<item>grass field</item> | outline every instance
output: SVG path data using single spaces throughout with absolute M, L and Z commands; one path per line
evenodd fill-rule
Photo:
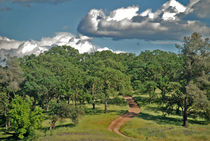
M 107 114 L 103 114 L 103 105 L 98 105 L 96 115 L 94 112 L 84 116 L 80 119 L 79 123 L 76 127 L 68 120 L 58 122 L 57 127 L 53 132 L 47 131 L 45 136 L 44 130 L 43 133 L 39 131 L 38 135 L 43 136 L 38 140 L 43 141 L 49 141 L 47 140 L 54 141 L 60 140 L 65 141 L 65 140 L 72 141 L 126 141 L 129 139 L 120 136 L 108 130 L 108 126 L 111 122 L 113 120 L 118 117 L 118 116 L 123 114 L 128 110 L 128 106 L 123 106 L 109 105 L 109 110 Z M 47 129 L 48 123 L 49 121 L 45 121 L 44 125 Z
M 135 95 L 134 98 L 140 106 L 141 112 L 138 116 L 133 119 L 129 121 L 121 127 L 120 131 L 124 134 L 133 138 L 128 138 L 122 137 L 108 130 L 108 126 L 114 119 L 127 112 L 128 108 L 128 105 L 124 106 L 120 106 L 114 105 L 109 104 L 108 109 L 108 113 L 106 114 L 103 113 L 104 106 L 103 104 L 97 105 L 95 111 L 91 110 L 91 105 L 87 105 L 86 110 L 87 114 L 81 117 L 79 121 L 79 124 L 75 126 L 69 119 L 59 120 L 56 124 L 55 130 L 51 131 L 49 130 L 50 120 L 45 120 L 43 123 L 43 129 L 36 131 L 36 138 L 30 139 L 27 140 L 51 141 L 127 141 L 131 140 L 150 141 L 210 141 L 210 125 L 201 119 L 189 119 L 190 126 L 187 128 L 182 127 L 182 117 L 177 115 L 164 116 L 158 107 L 155 103 L 149 104 L 146 102 L 148 97 L 144 95 Z M 11 135 L 7 134 L 3 134 L 3 128 L 0 128 L 0 139 L 8 140 L 13 138 L 6 138 Z
M 162 112 L 161 112 L 156 104 L 147 104 L 145 103 L 147 96 L 143 95 L 140 96 L 135 96 L 134 99 L 138 100 L 138 104 L 143 106 L 140 106 L 141 112 L 138 116 L 133 119 L 125 124 L 121 127 L 120 131 L 128 136 L 136 138 L 142 141 L 146 140 L 151 141 L 210 141 L 210 126 L 208 123 L 201 119 L 193 119 L 189 118 L 189 128 L 185 128 L 181 126 L 182 124 L 182 116 L 172 115 L 164 117 Z

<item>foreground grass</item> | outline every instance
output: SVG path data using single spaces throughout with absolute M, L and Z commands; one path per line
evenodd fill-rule
M 158 106 L 154 103 L 149 105 L 147 102 L 148 97 L 144 95 L 139 96 L 135 96 L 134 99 L 137 100 L 140 106 L 141 112 L 137 117 L 129 121 L 122 126 L 120 130 L 122 133 L 133 138 L 126 138 L 120 136 L 108 130 L 108 127 L 111 122 L 118 117 L 123 114 L 128 110 L 129 106 L 123 106 L 109 105 L 107 114 L 103 114 L 104 105 L 97 105 L 95 111 L 91 110 L 91 105 L 87 105 L 86 113 L 88 113 L 79 120 L 79 124 L 75 126 L 69 119 L 59 120 L 56 124 L 56 129 L 52 131 L 49 130 L 50 120 L 45 120 L 43 124 L 43 129 L 39 130 L 35 134 L 37 138 L 29 139 L 27 140 L 51 141 L 114 141 L 123 141 L 136 140 L 134 138 L 141 141 L 147 140 L 150 141 L 204 141 L 210 141 L 210 125 L 201 119 L 189 119 L 190 126 L 187 128 L 182 127 L 182 117 L 178 115 L 172 115 L 164 117 Z M 2 139 L 6 140 L 10 139 L 8 134 L 4 135 L 0 129 L 0 140 Z
M 141 96 L 137 96 L 133 98 L 137 100 L 138 100 L 138 104 L 143 106 L 140 106 L 141 112 L 137 117 L 131 120 L 122 126 L 120 130 L 122 133 L 128 136 L 136 138 L 142 141 L 146 140 L 151 141 L 210 141 L 210 126 L 208 123 L 201 119 L 189 119 L 189 128 L 185 128 L 181 126 L 182 124 L 182 117 L 177 115 L 172 115 L 164 117 L 162 112 L 161 112 L 156 104 L 149 104 L 145 103 L 147 97 L 145 95 Z
M 97 112 L 90 113 L 87 115 L 83 116 L 80 120 L 78 125 L 74 126 L 69 120 L 61 121 L 57 124 L 57 128 L 52 132 L 48 131 L 46 133 L 40 132 L 39 135 L 43 137 L 39 138 L 40 141 L 49 141 L 47 140 L 54 141 L 62 140 L 75 141 L 79 141 L 83 140 L 88 141 L 103 141 L 101 140 L 110 141 L 125 141 L 129 140 L 116 134 L 108 130 L 108 127 L 112 120 L 113 120 L 123 114 L 128 110 L 128 106 L 123 106 L 109 105 L 109 110 L 107 114 L 103 114 L 103 105 L 99 105 L 97 108 Z M 47 127 L 46 125 L 48 125 L 48 121 L 45 121 L 44 126 Z

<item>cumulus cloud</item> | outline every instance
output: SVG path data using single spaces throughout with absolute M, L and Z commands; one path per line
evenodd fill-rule
M 88 53 L 98 51 L 109 50 L 116 53 L 124 53 L 121 51 L 114 51 L 106 47 L 107 48 L 101 48 L 97 47 L 91 43 L 92 38 L 79 34 L 78 38 L 70 33 L 64 32 L 59 32 L 61 33 L 57 33 L 54 37 L 45 37 L 38 41 L 30 40 L 32 41 L 19 41 L 0 36 L 0 64 L 4 63 L 2 61 L 2 60 L 7 59 L 8 56 L 13 56 L 22 57 L 26 55 L 32 55 L 30 54 L 38 55 L 43 52 L 47 51 L 52 48 L 50 47 L 59 46 L 63 46 L 65 45 L 70 46 L 78 50 L 80 54 L 81 53 Z
M 56 36 L 52 37 L 46 37 L 41 39 L 41 41 L 33 41 L 35 40 L 27 41 L 19 41 L 0 36 L 0 56 L 3 57 L 7 56 L 7 54 L 11 56 L 23 57 L 24 55 L 28 55 L 33 54 L 38 55 L 43 52 L 48 50 L 52 47 L 55 46 L 61 46 L 65 45 L 74 47 L 76 50 L 77 48 L 80 53 L 88 52 L 92 52 L 92 51 L 96 50 L 96 46 L 93 45 L 90 40 L 92 39 L 85 36 L 80 35 L 80 37 L 76 37 L 73 35 L 69 33 L 63 32 L 59 33 L 57 33 Z
M 78 32 L 88 36 L 97 37 L 110 37 L 114 39 L 127 39 L 132 38 L 148 40 L 182 40 L 184 36 L 193 32 L 199 32 L 205 35 L 210 36 L 210 28 L 198 21 L 187 21 L 183 20 L 183 17 L 196 10 L 192 8 L 194 8 L 200 1 L 192 0 L 188 6 L 185 6 L 175 0 L 171 0 L 163 4 L 161 8 L 154 12 L 152 12 L 152 9 L 148 9 L 142 13 L 138 13 L 140 7 L 136 6 L 133 6 L 125 8 L 120 8 L 112 11 L 107 16 L 103 10 L 94 9 L 90 10 L 86 16 L 82 19 L 78 27 Z
M 0 49 L 3 49 L 7 50 L 19 48 L 17 47 L 21 46 L 19 45 L 23 43 L 21 41 L 17 41 L 12 39 L 8 39 L 10 38 L 0 36 Z

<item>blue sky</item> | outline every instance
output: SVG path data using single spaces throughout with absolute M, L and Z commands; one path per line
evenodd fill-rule
M 109 15 L 111 11 L 124 7 L 135 6 L 139 7 L 138 15 L 144 11 L 149 8 L 151 8 L 153 12 L 161 8 L 162 5 L 169 0 L 48 0 L 44 1 L 36 0 L 0 0 L 0 36 L 5 37 L 19 41 L 34 40 L 40 41 L 43 37 L 51 37 L 55 36 L 55 33 L 62 32 L 68 32 L 73 34 L 76 36 L 80 32 L 88 36 L 94 37 L 92 41 L 96 46 L 102 47 L 107 47 L 113 50 L 120 50 L 139 54 L 138 53 L 144 50 L 150 50 L 159 49 L 167 51 L 177 51 L 174 44 L 180 42 L 180 39 L 174 37 L 175 35 L 171 38 L 166 38 L 164 42 L 158 42 L 164 40 L 164 37 L 167 37 L 171 35 L 164 35 L 163 38 L 157 38 L 156 40 L 157 34 L 152 35 L 149 38 L 150 34 L 145 37 L 141 34 L 133 34 L 132 32 L 130 36 L 125 36 L 123 32 L 119 31 L 118 32 L 120 36 L 116 36 L 111 34 L 102 34 L 97 31 L 95 33 L 88 31 L 85 29 L 78 31 L 80 23 L 84 28 L 87 26 L 83 19 L 87 16 L 88 12 L 92 9 L 102 10 L 104 14 Z M 210 22 L 210 18 L 206 16 L 202 17 L 196 16 L 197 13 L 193 13 L 193 12 L 184 17 L 186 18 L 180 20 L 194 20 L 198 21 L 207 27 L 205 28 L 209 30 Z M 176 0 L 185 6 L 186 6 L 191 2 L 188 0 Z M 207 32 L 205 36 L 209 36 L 209 32 Z M 190 32 L 190 28 L 186 33 Z M 209 2 L 209 0 L 204 1 Z

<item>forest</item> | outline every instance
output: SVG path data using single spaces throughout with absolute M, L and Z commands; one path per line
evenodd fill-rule
M 13 57 L 8 58 L 6 67 L 0 66 L 0 139 L 11 140 L 23 139 L 28 140 L 34 139 L 38 131 L 51 133 L 56 130 L 60 120 L 68 118 L 74 127 L 79 126 L 81 119 L 87 115 L 97 115 L 98 107 L 101 107 L 101 113 L 104 117 L 109 114 L 112 105 L 117 105 L 122 106 L 127 104 L 122 96 L 132 96 L 140 108 L 146 105 L 150 105 L 155 104 L 161 114 L 160 119 L 173 115 L 181 117 L 181 124 L 179 128 L 188 129 L 191 127 L 192 121 L 203 126 L 208 126 L 210 119 L 210 44 L 208 38 L 203 38 L 199 33 L 194 33 L 190 36 L 184 38 L 183 45 L 176 45 L 180 52 L 178 53 L 167 52 L 159 50 L 149 51 L 143 51 L 138 55 L 130 53 L 124 53 L 116 54 L 110 51 L 106 51 L 80 54 L 77 50 L 69 46 L 60 46 L 54 47 L 38 56 L 32 55 L 21 58 Z M 42 126 L 44 122 L 47 121 L 46 129 Z M 140 112 L 138 116 L 146 116 L 146 114 Z M 198 121 L 202 118 L 202 123 Z

